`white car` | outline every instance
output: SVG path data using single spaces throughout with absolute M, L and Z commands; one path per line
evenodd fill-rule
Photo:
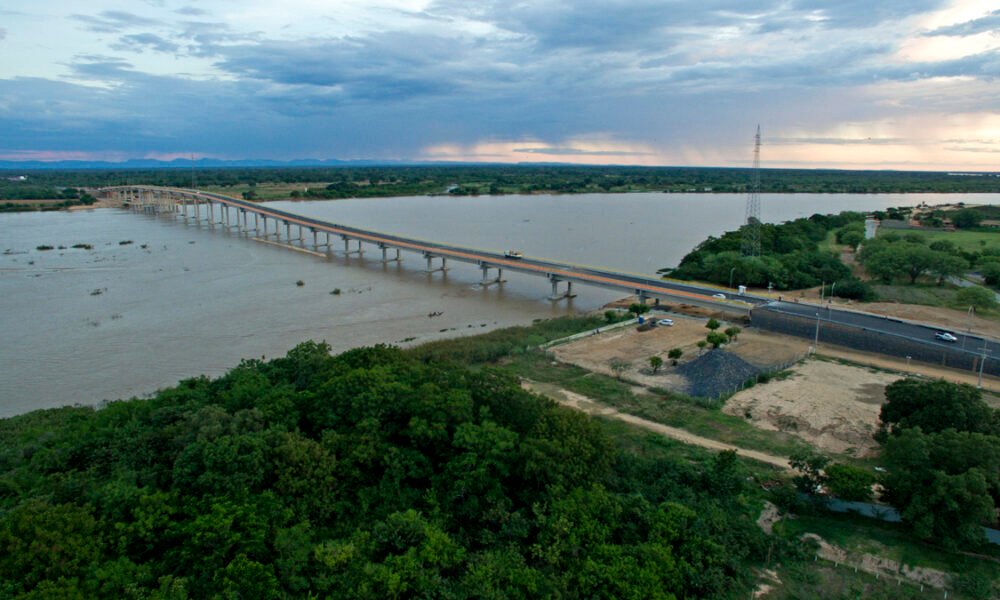
M 713 298 L 725 300 L 727 298 L 725 294 L 721 293 L 717 293 L 712 295 Z
M 505 251 L 504 256 L 511 259 L 519 259 L 523 258 L 523 254 L 519 251 L 513 250 Z
M 657 323 L 661 326 L 672 326 L 674 323 L 673 319 L 665 318 L 664 319 L 660 319 Z
M 958 341 L 958 338 L 954 335 L 950 333 L 946 332 L 938 332 L 934 335 L 936 339 L 947 342 L 954 343 Z

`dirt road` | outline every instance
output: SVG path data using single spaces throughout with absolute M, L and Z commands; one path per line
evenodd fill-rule
M 613 408 L 608 407 L 582 395 L 560 388 L 529 381 L 523 381 L 522 386 L 529 390 L 552 399 L 562 405 L 593 415 L 616 419 L 685 443 L 717 451 L 734 450 L 741 456 L 782 469 L 791 469 L 787 458 L 781 457 L 743 448 L 695 435 L 685 430 L 667 426 L 621 412 Z

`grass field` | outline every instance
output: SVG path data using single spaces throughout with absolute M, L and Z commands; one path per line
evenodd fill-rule
M 503 369 L 526 379 L 556 385 L 627 413 L 669 426 L 681 428 L 697 435 L 741 447 L 786 457 L 809 447 L 805 442 L 790 434 L 759 429 L 742 418 L 724 413 L 717 409 L 699 406 L 695 400 L 676 395 L 650 394 L 636 394 L 631 384 L 575 366 L 562 363 L 555 363 L 546 355 L 539 353 L 527 353 L 512 357 L 504 362 Z M 870 464 L 863 460 L 850 457 L 837 458 L 860 466 Z
M 1000 582 L 1000 547 L 985 544 L 980 548 L 962 548 L 969 554 L 960 554 L 927 544 L 908 534 L 902 525 L 887 523 L 850 514 L 819 513 L 814 515 L 803 515 L 784 520 L 774 528 L 778 534 L 789 539 L 797 538 L 806 533 L 815 533 L 827 541 L 855 555 L 866 553 L 893 560 L 907 566 L 935 569 L 956 575 L 958 579 L 952 581 L 960 588 L 967 586 L 972 580 L 989 581 L 996 587 Z M 976 594 L 956 594 L 952 592 L 949 598 L 975 598 Z M 846 580 L 850 580 L 852 574 L 848 573 Z
M 893 285 L 881 284 L 875 284 L 873 287 L 878 296 L 879 301 L 893 302 L 950 308 L 959 308 L 956 299 L 956 294 L 960 288 L 952 285 L 942 285 L 919 283 L 915 284 L 902 283 Z
M 915 234 L 927 239 L 929 243 L 939 240 L 945 240 L 950 241 L 960 248 L 967 251 L 979 251 L 987 247 L 1000 247 L 1000 231 L 941 231 L 906 230 L 898 232 L 903 235 Z M 883 234 L 894 230 L 883 230 Z

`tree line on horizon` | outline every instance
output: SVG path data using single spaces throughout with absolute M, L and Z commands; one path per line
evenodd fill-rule
M 451 166 L 420 165 L 416 166 L 354 167 L 242 167 L 186 169 L 93 169 L 8 171 L 19 176 L 0 178 L 0 200 L 57 198 L 63 188 L 76 187 L 92 188 L 116 185 L 159 185 L 175 187 L 205 187 L 220 188 L 266 184 L 300 184 L 297 197 L 320 198 L 339 198 L 425 194 L 473 195 L 479 194 L 598 193 L 649 191 L 696 193 L 745 193 L 751 179 L 751 170 L 746 168 L 500 165 L 473 165 Z M 1000 192 L 1000 178 L 991 174 L 960 176 L 942 172 L 854 171 L 819 169 L 763 169 L 761 181 L 761 193 L 915 193 L 922 192 L 967 193 Z

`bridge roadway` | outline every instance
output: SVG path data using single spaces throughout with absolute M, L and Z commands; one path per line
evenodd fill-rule
M 772 302 L 755 310 L 770 310 L 791 314 L 808 319 L 817 319 L 822 327 L 828 323 L 846 325 L 862 330 L 882 333 L 899 338 L 917 342 L 946 351 L 978 355 L 985 354 L 992 359 L 1000 355 L 1000 345 L 995 341 L 979 336 L 926 324 L 905 321 L 897 318 L 856 311 L 832 309 L 829 305 L 823 306 L 789 302 Z M 935 333 L 948 331 L 957 338 L 957 342 L 948 342 L 937 340 Z
M 738 296 L 720 288 L 685 283 L 525 256 L 519 259 L 510 258 L 501 253 L 422 240 L 341 225 L 210 192 L 149 186 L 122 186 L 103 190 L 109 193 L 119 192 L 123 198 L 141 203 L 148 201 L 142 194 L 168 196 L 168 202 L 210 202 L 314 231 L 337 235 L 346 240 L 357 240 L 391 248 L 421 253 L 426 257 L 450 259 L 478 265 L 486 272 L 487 268 L 504 269 L 546 277 L 553 283 L 553 300 L 558 282 L 578 282 L 653 298 L 671 299 L 738 312 L 750 313 L 753 323 L 764 328 L 796 335 L 812 337 L 811 319 L 816 319 L 821 328 L 827 324 L 849 327 L 854 332 L 837 342 L 849 347 L 896 356 L 907 354 L 907 344 L 918 344 L 921 352 L 938 351 L 968 358 L 975 367 L 980 361 L 973 356 L 986 356 L 987 371 L 1000 376 L 997 358 L 1000 354 L 1000 344 L 982 337 L 951 332 L 959 338 L 957 344 L 937 341 L 934 334 L 941 330 L 932 326 L 860 312 L 802 303 L 776 301 L 771 298 L 755 295 Z M 767 315 L 792 316 L 799 319 L 798 325 L 790 329 Z M 713 296 L 725 293 L 725 300 Z M 568 288 L 561 298 L 571 294 Z M 248 228 L 244 223 L 243 231 L 248 234 Z M 755 315 L 764 312 L 759 320 Z
M 546 277 L 554 283 L 562 281 L 583 283 L 618 290 L 651 298 L 677 299 L 728 308 L 735 311 L 748 312 L 751 306 L 768 302 L 767 298 L 749 295 L 737 296 L 716 288 L 646 277 L 639 275 L 606 270 L 525 256 L 518 259 L 506 257 L 503 253 L 433 242 L 341 225 L 276 209 L 264 205 L 210 192 L 149 186 L 124 186 L 120 188 L 105 188 L 108 193 L 117 189 L 165 193 L 172 196 L 205 202 L 212 202 L 319 232 L 337 235 L 347 239 L 358 240 L 382 246 L 422 253 L 426 256 L 441 257 L 492 268 L 504 269 Z M 726 300 L 712 297 L 725 292 Z

